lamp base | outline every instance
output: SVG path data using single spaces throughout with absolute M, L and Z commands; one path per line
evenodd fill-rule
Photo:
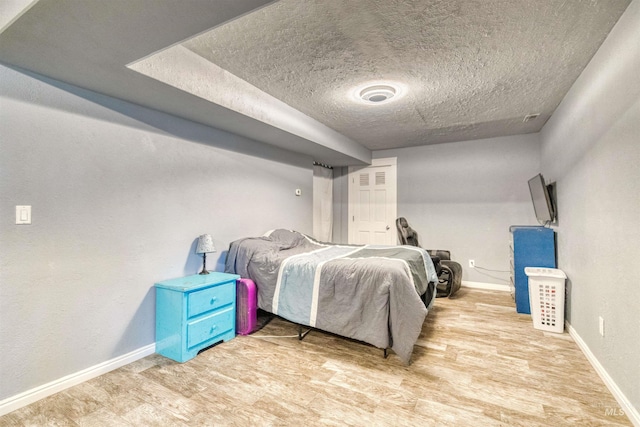
M 209 273 L 206 269 L 206 253 L 203 253 L 203 268 L 201 272 L 198 274 L 203 275 L 209 274 Z

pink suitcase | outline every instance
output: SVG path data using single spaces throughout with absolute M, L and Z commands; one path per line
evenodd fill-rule
M 240 335 L 247 335 L 255 331 L 257 323 L 257 300 L 256 285 L 251 279 L 241 278 L 236 281 L 237 292 L 236 311 L 236 333 Z

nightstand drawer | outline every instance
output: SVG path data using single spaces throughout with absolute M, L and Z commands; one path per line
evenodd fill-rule
M 198 315 L 233 303 L 235 298 L 236 287 L 235 280 L 234 281 L 195 292 L 189 293 L 187 297 L 187 317 L 191 318 Z
M 187 348 L 191 348 L 199 344 L 212 339 L 216 337 L 232 330 L 235 324 L 235 309 L 232 307 L 215 313 L 211 315 L 187 324 Z

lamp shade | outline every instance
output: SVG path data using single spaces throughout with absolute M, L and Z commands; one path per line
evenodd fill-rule
M 204 234 L 199 236 L 198 243 L 196 251 L 197 254 L 216 252 L 214 245 L 212 236 L 208 234 Z

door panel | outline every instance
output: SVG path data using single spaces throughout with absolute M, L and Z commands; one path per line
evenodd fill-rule
M 374 192 L 375 201 L 373 205 L 374 215 L 374 222 L 386 222 L 387 220 L 386 203 L 386 199 L 387 193 L 386 189 L 375 189 Z
M 371 166 L 364 168 L 350 168 L 349 179 L 349 243 L 360 244 L 372 244 L 393 245 L 397 244 L 397 233 L 395 229 L 397 186 L 396 158 L 374 159 Z
M 370 220 L 370 212 L 371 208 L 370 197 L 370 190 L 363 190 L 362 187 L 358 193 L 359 195 L 357 202 L 358 206 L 359 217 L 360 221 L 369 222 Z

